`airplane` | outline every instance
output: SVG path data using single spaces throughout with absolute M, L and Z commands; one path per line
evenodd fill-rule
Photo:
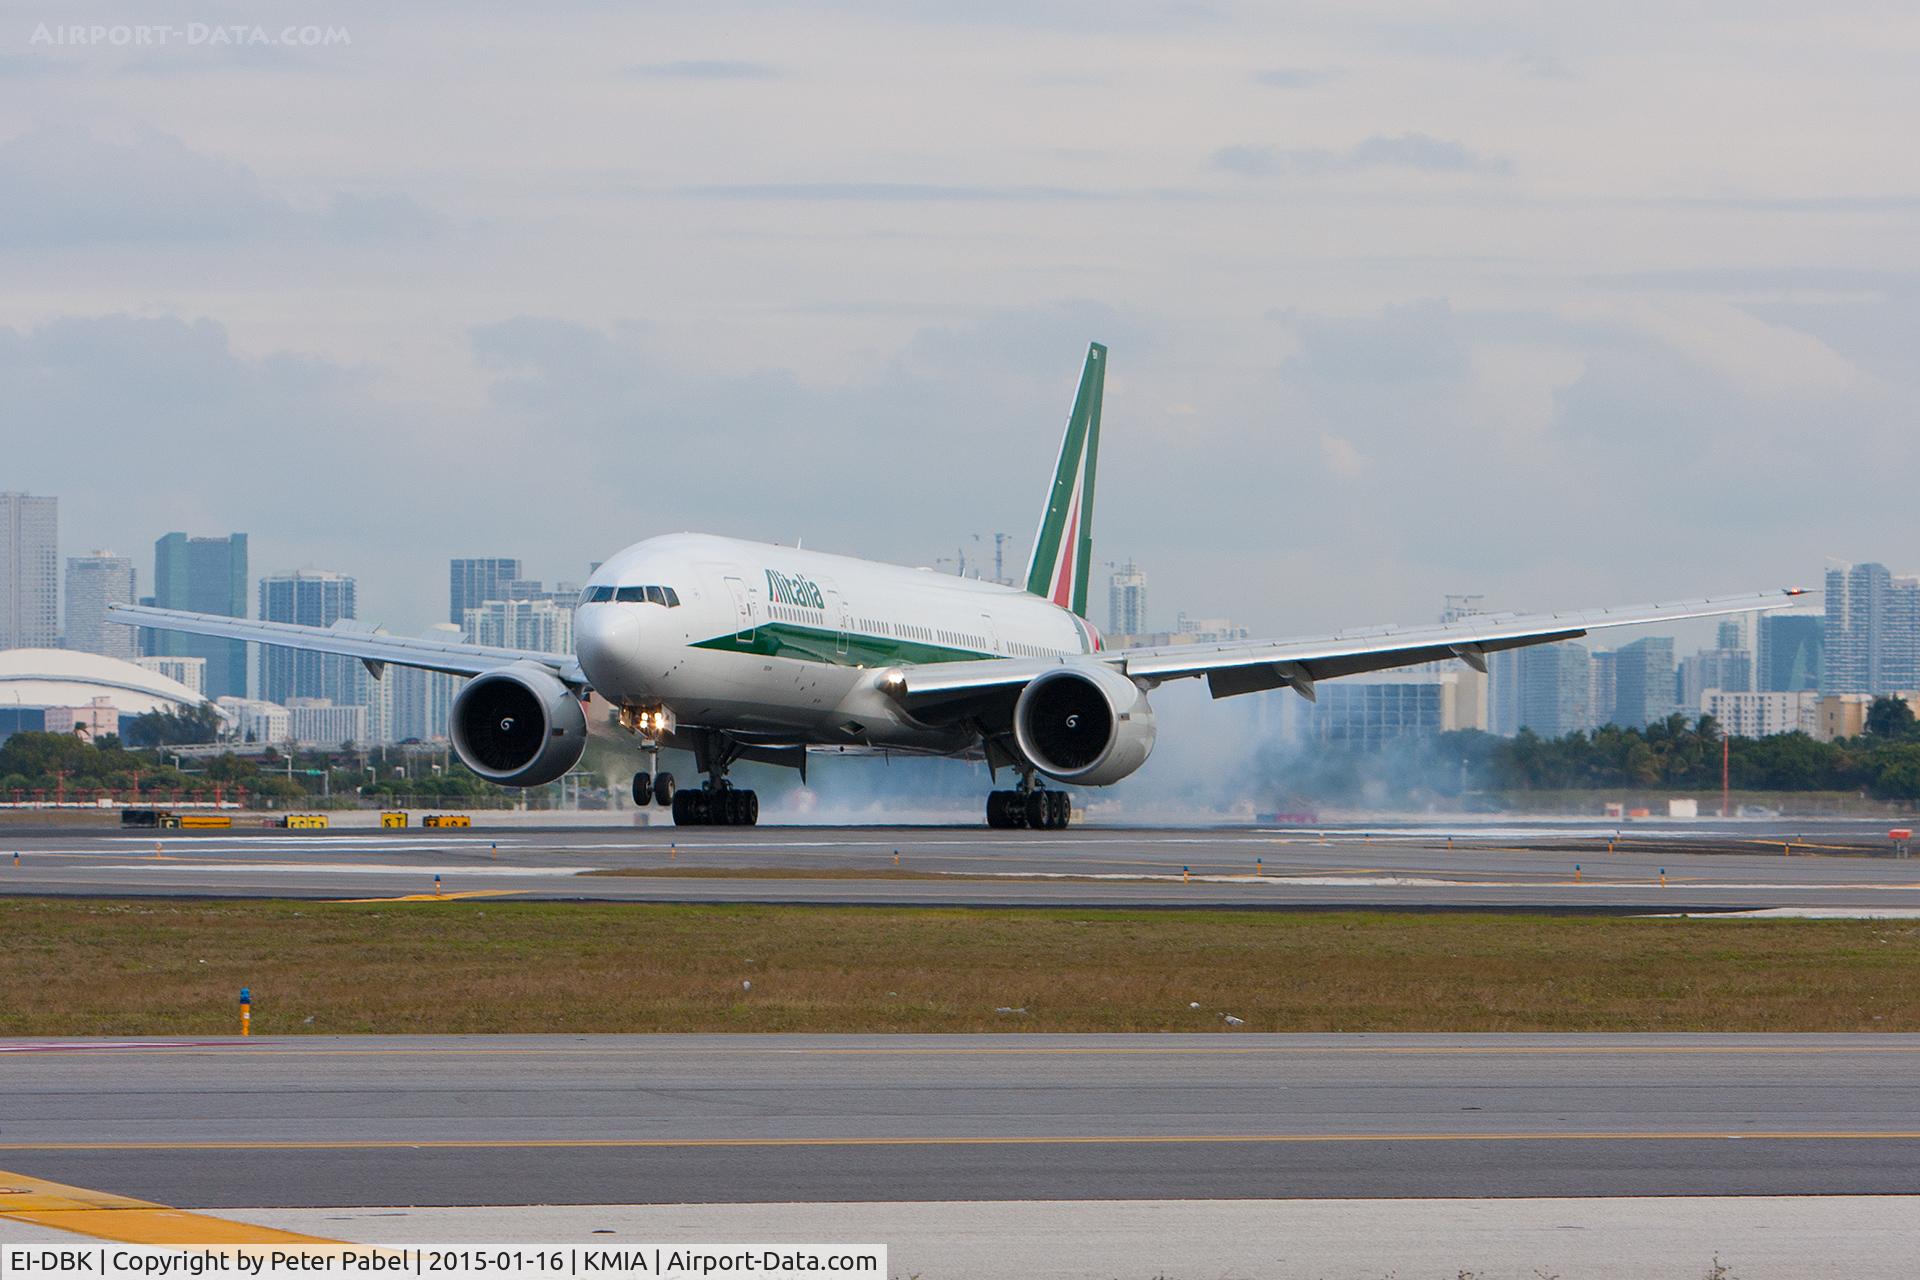
M 572 655 L 387 635 L 351 622 L 324 628 L 127 605 L 109 607 L 118 623 L 282 646 L 362 660 L 376 679 L 392 664 L 470 677 L 451 703 L 451 745 L 477 776 L 508 787 L 535 787 L 561 778 L 580 760 L 590 731 L 624 737 L 648 753 L 649 767 L 631 780 L 634 802 L 669 807 L 676 825 L 755 825 L 758 795 L 729 781 L 730 766 L 745 760 L 806 770 L 809 750 L 919 753 L 986 761 L 992 778 L 1010 769 L 1018 784 L 989 792 L 985 808 L 989 827 L 1060 830 L 1073 819 L 1071 794 L 1047 783 L 1104 787 L 1135 773 L 1149 758 L 1157 734 L 1149 694 L 1166 681 L 1204 678 L 1214 699 L 1288 687 L 1313 700 L 1318 681 L 1448 659 L 1486 672 L 1488 654 L 1584 636 L 1592 630 L 1786 608 L 1804 592 L 1796 589 L 1567 613 L 1473 615 L 1440 625 L 1375 627 L 1304 638 L 1110 649 L 1087 616 L 1096 477 L 1107 348 L 1090 344 L 1021 587 L 791 547 L 687 532 L 647 538 L 611 556 L 591 576 L 576 604 Z M 661 747 L 692 751 L 703 786 L 683 789 L 657 764 Z

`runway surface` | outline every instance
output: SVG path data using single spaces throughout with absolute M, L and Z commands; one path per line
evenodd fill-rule
M 332 1037 L 192 1043 L 0 1042 L 0 1169 L 184 1207 L 880 1201 L 1909 1194 L 1920 1188 L 1920 1036 L 824 1036 Z
M 1885 823 L 1809 822 L 1632 824 L 1619 830 L 1587 823 L 1174 830 L 1082 827 L 1059 833 L 989 831 L 973 827 L 678 829 L 671 827 L 368 831 L 123 832 L 118 830 L 0 828 L 0 895 L 256 897 L 347 899 L 482 895 L 543 899 L 904 905 L 1458 909 L 1679 912 L 1799 908 L 1920 915 L 1920 862 L 1891 856 Z

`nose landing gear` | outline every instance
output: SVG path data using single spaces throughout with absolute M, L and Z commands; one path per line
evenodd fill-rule
M 676 793 L 677 784 L 672 774 L 667 772 L 653 773 L 643 771 L 635 774 L 632 783 L 632 797 L 636 806 L 644 807 L 650 803 L 656 803 L 664 807 L 671 803 Z

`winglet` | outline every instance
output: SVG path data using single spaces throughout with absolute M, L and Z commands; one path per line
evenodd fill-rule
M 1048 499 L 1036 536 L 1026 582 L 1026 590 L 1085 617 L 1092 555 L 1092 521 L 1101 410 L 1107 349 L 1095 342 L 1089 348 L 1072 411 L 1069 418 Z

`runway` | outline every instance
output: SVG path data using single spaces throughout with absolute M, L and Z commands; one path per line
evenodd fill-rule
M 1920 1036 L 1166 1036 L 872 1036 L 334 1037 L 189 1043 L 0 1042 L 0 1169 L 185 1207 L 894 1201 L 1900 1194 L 1920 1193 Z
M 293 832 L 272 830 L 130 833 L 114 830 L 0 829 L 0 895 L 259 897 L 323 899 L 496 896 L 530 899 L 1029 907 L 1046 906 L 1445 909 L 1658 912 L 1812 909 L 1849 913 L 1920 914 L 1920 863 L 1891 856 L 1884 822 L 1638 824 L 1619 830 L 1590 823 L 1292 828 L 1145 829 L 1085 826 L 1057 833 L 991 831 L 970 827 L 679 829 L 673 827 Z

